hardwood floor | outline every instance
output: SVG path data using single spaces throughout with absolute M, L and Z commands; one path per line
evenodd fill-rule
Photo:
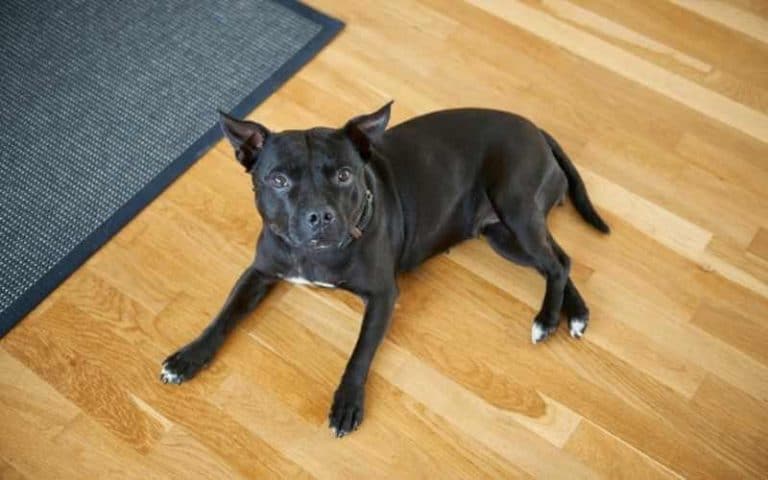
M 563 327 L 544 345 L 530 343 L 530 323 L 543 294 L 543 280 L 534 272 L 499 259 L 482 239 L 468 242 L 400 279 L 401 294 L 392 327 L 375 361 L 367 392 L 366 419 L 358 432 L 341 440 L 332 439 L 326 420 L 330 400 L 358 331 L 363 306 L 349 293 L 282 285 L 231 336 L 215 362 L 198 378 L 177 388 L 159 383 L 157 376 L 164 357 L 199 333 L 220 306 L 235 279 L 251 259 L 260 220 L 253 208 L 249 183 L 226 144 L 219 143 L 0 342 L 0 477 L 4 479 L 221 478 L 768 478 L 768 4 L 760 0 L 400 0 L 377 2 L 310 0 L 312 5 L 347 22 L 347 28 L 329 47 L 251 115 L 274 130 L 331 125 L 395 99 L 393 124 L 429 110 L 460 106 L 486 106 L 521 112 L 557 137 L 582 172 L 593 199 L 614 230 L 608 238 L 593 231 L 568 204 L 549 217 L 554 236 L 573 259 L 573 278 L 593 311 L 585 340 L 573 341 Z

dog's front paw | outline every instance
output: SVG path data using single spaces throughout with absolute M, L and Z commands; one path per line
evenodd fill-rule
M 336 437 L 339 438 L 357 429 L 363 418 L 364 390 L 364 386 L 347 385 L 342 383 L 335 393 L 332 407 L 329 416 L 329 425 Z
M 160 380 L 164 383 L 179 384 L 195 376 L 208 362 L 212 356 L 212 352 L 198 344 L 193 343 L 183 348 L 171 355 L 163 362 L 160 374 Z

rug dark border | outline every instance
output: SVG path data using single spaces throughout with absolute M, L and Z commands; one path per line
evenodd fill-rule
M 28 313 L 166 188 L 218 141 L 223 135 L 218 125 L 214 125 L 127 202 L 79 244 L 11 305 L 0 313 L 0 338 L 10 331 Z M 316 35 L 290 59 L 231 110 L 232 116 L 243 117 L 268 97 L 326 46 L 344 27 L 343 23 L 304 4 L 291 0 L 272 0 L 323 27 Z

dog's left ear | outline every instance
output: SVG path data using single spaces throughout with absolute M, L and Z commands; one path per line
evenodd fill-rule
M 220 118 L 220 125 L 223 131 L 235 150 L 236 156 L 238 160 L 245 168 L 248 173 L 256 162 L 261 151 L 269 135 L 269 131 L 263 126 L 254 122 L 238 120 L 219 110 Z
M 344 132 L 353 143 L 359 152 L 363 159 L 368 160 L 371 155 L 371 145 L 382 137 L 390 118 L 392 100 L 375 112 L 358 116 L 348 121 L 344 128 Z

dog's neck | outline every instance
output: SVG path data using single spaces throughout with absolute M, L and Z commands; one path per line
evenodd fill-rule
M 373 193 L 367 188 L 365 194 L 365 199 L 359 219 L 350 231 L 350 235 L 355 239 L 360 238 L 370 223 L 373 216 Z
M 344 248 L 353 241 L 362 237 L 373 218 L 374 204 L 373 200 L 374 196 L 370 188 L 369 189 L 366 185 L 365 196 L 359 217 L 355 224 L 351 227 L 347 237 L 340 246 L 340 248 Z

